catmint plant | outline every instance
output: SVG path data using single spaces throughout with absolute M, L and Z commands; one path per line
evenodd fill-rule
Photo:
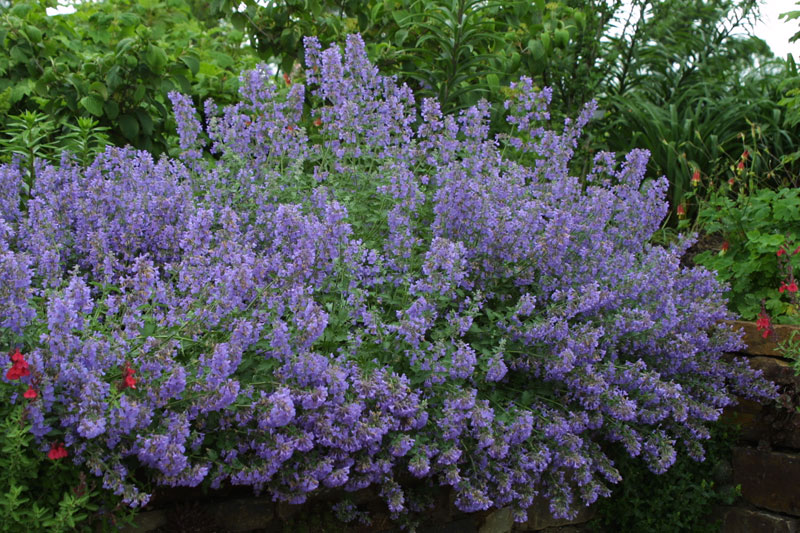
M 512 85 L 506 105 L 512 136 L 490 137 L 488 103 L 448 116 L 432 98 L 416 102 L 411 90 L 377 73 L 359 36 L 349 36 L 343 51 L 307 38 L 305 79 L 277 87 L 267 66 L 241 74 L 240 103 L 220 109 L 207 101 L 202 120 L 189 97 L 173 93 L 182 157 L 154 160 L 148 153 L 110 146 L 87 167 L 65 157 L 60 166 L 40 165 L 26 212 L 16 210 L 18 167 L 2 166 L 0 250 L 1 339 L 23 351 L 30 373 L 17 379 L 20 394 L 32 383 L 38 396 L 22 401 L 44 454 L 55 444 L 132 506 L 146 505 L 153 486 L 244 485 L 295 505 L 326 490 L 376 488 L 394 517 L 423 510 L 412 489 L 418 483 L 452 487 L 456 506 L 465 512 L 512 506 L 519 521 L 539 498 L 548 501 L 553 516 L 568 517 L 605 495 L 621 478 L 607 452 L 614 442 L 658 473 L 667 470 L 680 452 L 701 460 L 708 427 L 737 396 L 771 398 L 775 389 L 742 360 L 722 356 L 742 347 L 739 333 L 729 330 L 721 286 L 707 269 L 680 266 L 687 242 L 666 248 L 648 242 L 667 212 L 665 179 L 645 180 L 647 151 L 637 150 L 621 158 L 602 152 L 588 176 L 572 176 L 569 163 L 595 107 L 592 103 L 558 132 L 544 128 L 551 92 L 535 90 L 529 78 Z

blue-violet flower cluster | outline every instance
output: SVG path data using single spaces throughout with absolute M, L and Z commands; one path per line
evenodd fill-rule
M 0 342 L 23 351 L 30 373 L 18 379 L 38 393 L 24 399 L 32 429 L 45 452 L 54 441 L 133 507 L 148 502 L 148 485 L 189 486 L 246 485 L 292 504 L 338 486 L 349 492 L 375 485 L 395 516 L 419 509 L 408 482 L 450 486 L 462 511 L 512 506 L 519 520 L 538 498 L 547 500 L 554 515 L 565 518 L 604 495 L 621 478 L 607 452 L 613 442 L 661 473 L 683 452 L 700 459 L 709 426 L 737 396 L 769 398 L 774 389 L 742 361 L 723 356 L 741 347 L 738 333 L 728 330 L 722 288 L 710 271 L 680 265 L 684 244 L 665 248 L 648 242 L 666 213 L 666 179 L 645 180 L 647 151 L 635 150 L 622 159 L 601 152 L 586 177 L 569 174 L 581 131 L 595 111 L 592 104 L 557 132 L 546 128 L 550 91 L 535 91 L 529 78 L 511 86 L 506 109 L 513 134 L 490 138 L 487 103 L 445 116 L 435 100 L 416 102 L 411 90 L 380 74 L 368 60 L 361 38 L 350 36 L 343 51 L 306 39 L 305 83 L 275 84 L 267 66 L 241 74 L 241 102 L 221 109 L 207 101 L 200 115 L 187 95 L 172 94 L 182 156 L 155 160 L 146 152 L 111 147 L 85 168 L 66 155 L 58 167 L 39 163 L 27 202 L 20 201 L 23 170 L 15 163 L 0 167 Z

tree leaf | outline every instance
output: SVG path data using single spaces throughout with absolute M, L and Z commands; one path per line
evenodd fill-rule
M 139 132 L 139 124 L 135 117 L 129 114 L 125 114 L 119 117 L 119 125 L 121 130 L 123 134 L 127 139 L 131 141 L 135 141 L 138 136 Z
M 145 54 L 145 61 L 148 66 L 154 73 L 159 74 L 163 72 L 168 60 L 166 53 L 163 49 L 152 44 L 148 44 Z
M 196 75 L 199 71 L 200 63 L 196 57 L 192 56 L 182 56 L 180 59 L 186 66 L 191 71 L 192 75 Z
M 92 114 L 98 117 L 103 116 L 103 109 L 104 103 L 102 99 L 96 95 L 88 95 L 81 98 L 80 102 L 81 106 Z

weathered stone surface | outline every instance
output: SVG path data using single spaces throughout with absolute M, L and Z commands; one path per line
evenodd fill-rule
M 746 352 L 752 355 L 757 355 L 778 356 L 777 343 L 788 339 L 793 331 L 798 331 L 800 328 L 796 326 L 784 325 L 773 325 L 774 334 L 770 335 L 765 339 L 757 328 L 754 322 L 740 321 L 730 321 L 729 323 L 735 330 L 740 328 L 744 330 L 744 341 L 747 346 Z
M 164 526 L 168 523 L 168 515 L 166 511 L 162 510 L 156 510 L 154 511 L 150 511 L 142 512 L 136 515 L 133 526 L 128 526 L 121 529 L 121 533 L 146 533 L 157 529 Z
M 273 503 L 269 499 L 259 498 L 245 498 L 226 501 L 209 505 L 207 509 L 217 522 L 225 526 L 229 532 L 242 532 L 265 528 L 272 520 L 275 515 Z
M 800 376 L 796 375 L 793 367 L 791 363 L 785 360 L 776 357 L 754 356 L 749 358 L 750 366 L 763 372 L 766 378 L 780 385 L 792 385 L 796 387 L 800 387 Z
M 798 490 L 798 480 L 800 480 L 800 454 L 785 453 L 761 450 L 750 448 L 741 447 L 734 449 L 733 458 L 734 482 L 742 486 L 742 496 L 749 502 L 756 506 L 773 511 L 796 515 L 800 515 L 800 490 Z
M 502 509 L 496 510 L 488 514 L 483 524 L 479 529 L 479 533 L 510 533 L 514 525 L 513 516 L 513 511 L 509 508 L 504 508 Z
M 763 371 L 765 377 L 778 385 L 778 400 L 763 405 L 752 401 L 741 400 L 740 404 L 726 409 L 723 416 L 725 420 L 740 425 L 742 429 L 741 441 L 753 443 L 763 442 L 774 447 L 800 449 L 800 414 L 797 409 L 800 405 L 800 376 L 796 376 L 793 366 L 786 361 L 772 357 L 756 356 L 749 358 L 750 365 L 755 369 Z
M 725 514 L 723 519 L 721 533 L 795 533 L 800 531 L 798 520 L 793 518 L 774 514 L 762 511 L 739 508 L 730 508 Z
M 764 414 L 765 407 L 759 403 L 751 400 L 740 400 L 737 405 L 725 408 L 723 412 L 722 421 L 728 423 L 740 426 L 741 430 L 740 438 L 744 441 L 749 442 L 756 442 L 764 438 L 768 431 L 768 425 L 765 421 Z
M 552 518 L 549 509 L 549 504 L 546 500 L 539 498 L 528 511 L 528 519 L 524 524 L 519 524 L 515 527 L 515 531 L 522 531 L 527 532 L 544 530 L 548 528 L 552 528 L 584 523 L 592 519 L 595 514 L 594 508 L 588 507 L 583 507 L 574 520 Z

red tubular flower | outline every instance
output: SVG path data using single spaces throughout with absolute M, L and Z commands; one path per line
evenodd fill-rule
M 321 119 L 318 118 L 313 121 L 313 125 L 317 127 L 321 126 L 322 124 L 322 123 Z
M 696 169 L 693 174 L 690 182 L 693 187 L 697 187 L 700 183 L 701 181 L 700 170 Z
M 9 380 L 15 380 L 30 375 L 29 366 L 28 362 L 24 360 L 24 355 L 23 355 L 18 348 L 10 357 L 12 361 L 12 367 L 7 370 L 6 377 Z
M 743 160 L 737 164 L 737 169 L 741 170 L 745 168 L 745 161 Z
M 724 240 L 721 246 L 721 251 L 724 255 L 729 249 L 729 242 Z
M 795 293 L 798 291 L 798 287 L 796 283 L 793 280 L 787 287 L 786 285 L 786 290 L 791 293 Z
M 123 370 L 123 375 L 122 388 L 130 388 L 135 389 L 137 380 L 132 376 L 135 374 L 135 370 L 129 366 L 127 362 Z
M 38 395 L 37 391 L 31 386 L 29 384 L 29 387 L 27 391 L 23 394 L 23 397 L 30 400 L 35 399 Z
M 290 86 L 291 84 L 291 80 L 288 74 L 284 72 L 283 77 L 283 78 L 287 86 Z
M 762 331 L 762 337 L 766 339 L 772 331 L 772 327 L 770 319 L 762 305 L 762 310 L 759 314 L 756 322 L 756 326 L 759 331 Z
M 741 156 L 741 158 L 743 161 L 748 159 L 749 155 L 749 151 L 745 149 Z
M 48 453 L 48 458 L 52 460 L 56 460 L 64 458 L 68 456 L 68 452 L 62 443 L 52 443 L 51 448 Z
M 678 217 L 683 219 L 686 215 L 685 208 L 682 203 L 677 206 L 676 212 Z

